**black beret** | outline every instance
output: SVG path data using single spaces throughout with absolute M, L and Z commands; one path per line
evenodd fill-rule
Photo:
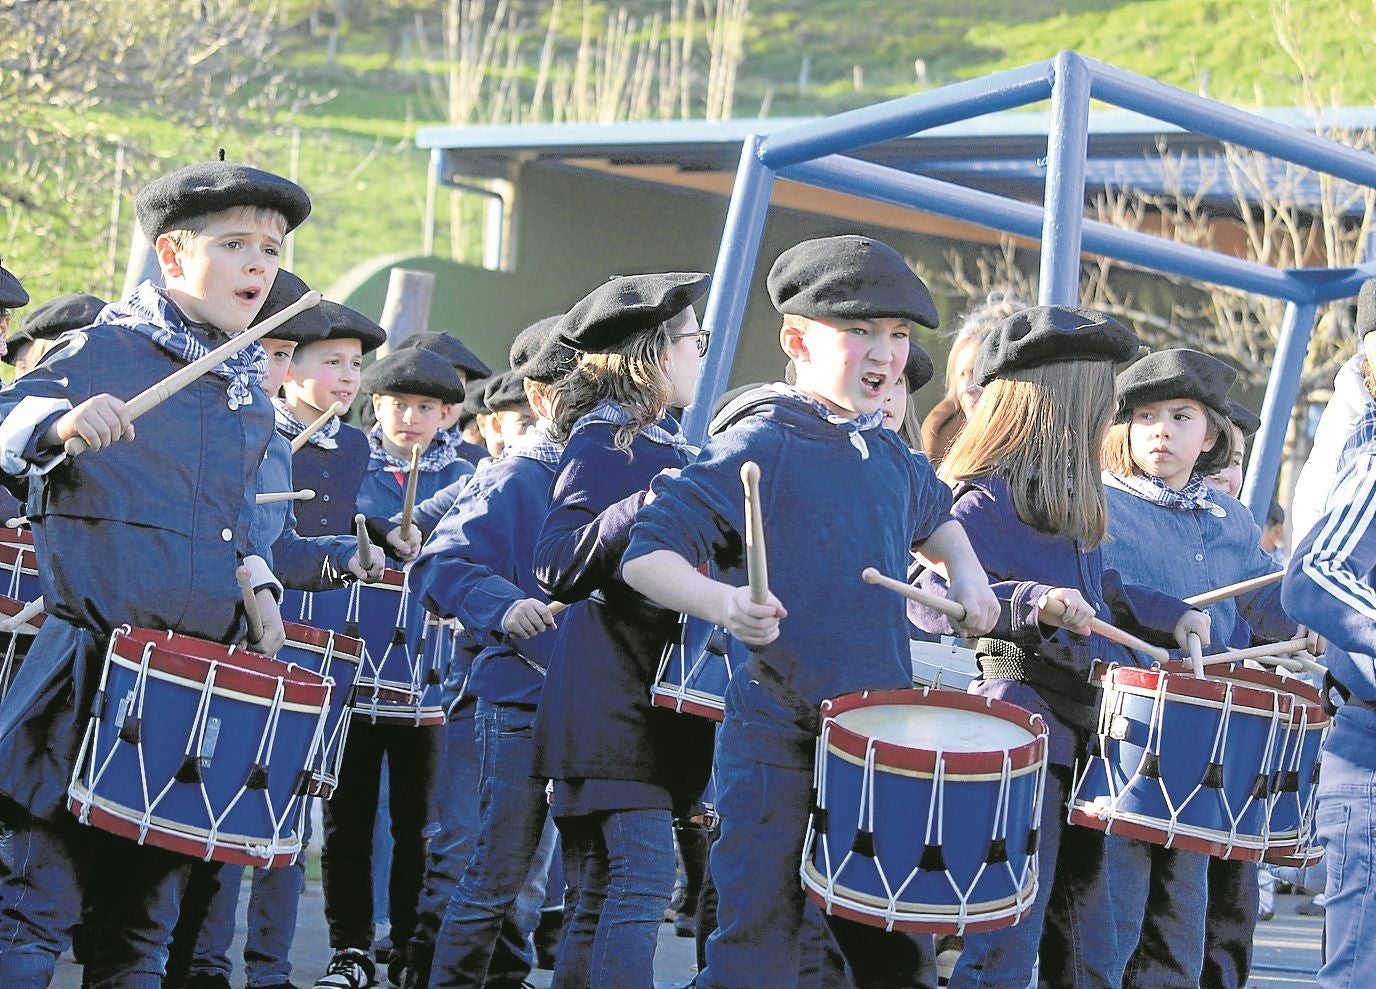
M 458 337 L 442 332 L 429 331 L 413 334 L 397 345 L 396 350 L 408 349 L 413 347 L 433 351 L 446 359 L 457 369 L 470 378 L 482 378 L 490 376 L 493 372 Z
M 1376 279 L 1372 279 L 1363 283 L 1358 295 L 1355 329 L 1359 340 L 1368 333 L 1376 330 Z
M 287 231 L 293 230 L 305 220 L 311 211 L 310 198 L 299 185 L 285 178 L 235 162 L 209 161 L 186 166 L 150 182 L 136 196 L 135 209 L 139 224 L 150 241 L 189 218 L 241 206 L 249 206 L 273 209 L 285 217 Z
M 1073 307 L 1052 305 L 1025 309 L 1002 320 L 983 341 L 975 361 L 974 378 L 981 385 L 1020 369 L 1071 361 L 1098 361 L 1118 363 L 1131 359 L 1138 352 L 1139 342 L 1135 333 L 1110 317 L 1095 311 Z
M 940 321 L 932 296 L 923 282 L 891 246 L 870 238 L 850 234 L 803 241 L 781 254 L 768 273 L 767 284 L 772 303 L 779 313 L 806 317 L 847 319 L 902 318 L 933 329 Z
M 466 390 L 452 365 L 437 354 L 426 350 L 413 348 L 392 353 L 376 361 L 365 370 L 361 381 L 362 391 L 371 394 L 421 395 L 434 398 L 446 403 L 463 402 Z
M 364 315 L 349 307 L 327 300 L 322 300 L 317 308 L 323 313 L 329 324 L 329 330 L 326 339 L 358 339 L 362 347 L 362 353 L 366 354 L 376 350 L 386 342 L 387 334 L 383 328 Z
M 910 340 L 908 357 L 905 363 L 903 372 L 909 394 L 914 394 L 932 380 L 935 372 L 933 363 L 929 355 L 920 345 Z
M 491 411 L 487 406 L 484 399 L 485 388 L 491 379 L 490 377 L 469 382 L 466 390 L 466 394 L 462 404 L 462 413 L 467 417 L 489 414 Z
M 1259 429 L 1261 424 L 1260 417 L 1244 406 L 1229 398 L 1227 415 L 1228 419 L 1242 431 L 1245 437 L 1253 436 Z
M 97 297 L 82 293 L 71 293 L 44 303 L 33 310 L 27 315 L 21 328 L 4 339 L 9 351 L 1 358 L 7 363 L 13 364 L 18 355 L 18 348 L 37 339 L 54 339 L 69 331 L 93 325 L 106 304 Z
M 589 353 L 603 353 L 614 349 L 637 334 L 654 328 L 686 310 L 706 292 L 711 276 L 697 272 L 668 272 L 614 277 L 596 288 L 559 319 L 556 332 L 559 341 L 576 350 Z
M 1170 399 L 1193 399 L 1227 416 L 1230 402 L 1227 394 L 1237 377 L 1237 371 L 1222 360 L 1195 350 L 1178 348 L 1149 353 L 1118 375 L 1116 387 L 1120 411 Z
M 299 313 L 282 325 L 267 334 L 270 339 L 307 343 L 325 339 L 330 329 L 329 321 L 318 305 Z M 306 283 L 290 271 L 279 269 L 272 286 L 264 300 L 258 314 L 249 326 L 256 326 L 299 300 L 310 290 Z
M 17 277 L 0 265 L 0 308 L 10 309 L 21 308 L 29 303 L 30 297 Z
M 487 408 L 494 413 L 508 410 L 529 407 L 529 401 L 525 393 L 523 385 L 524 377 L 515 371 L 502 371 L 490 378 L 483 388 L 483 401 Z
M 522 330 L 513 343 L 510 352 L 511 367 L 532 380 L 546 384 L 558 381 L 571 371 L 578 361 L 578 353 L 561 343 L 553 333 L 561 317 L 551 316 L 540 320 Z

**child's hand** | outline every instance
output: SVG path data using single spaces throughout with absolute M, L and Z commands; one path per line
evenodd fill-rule
M 505 631 L 517 638 L 526 639 L 557 627 L 548 605 L 534 598 L 527 598 L 518 602 L 509 609 L 503 621 Z
M 756 604 L 751 601 L 749 586 L 736 587 L 724 587 L 720 614 L 716 623 L 726 629 L 735 638 L 752 649 L 763 647 L 778 638 L 780 619 L 787 617 L 787 612 L 778 599 L 771 593 L 766 604 Z
M 947 598 L 964 606 L 966 613 L 965 619 L 957 628 L 963 636 L 976 637 L 985 634 L 994 628 L 1000 615 L 1000 603 L 990 588 L 987 579 L 981 576 L 973 580 L 952 580 L 948 587 Z
M 1038 603 L 1039 621 L 1059 626 L 1081 635 L 1091 634 L 1090 622 L 1096 615 L 1095 610 L 1077 589 L 1061 587 L 1049 590 Z
M 679 476 L 682 471 L 678 468 L 665 468 L 658 473 L 655 477 L 666 477 L 671 478 Z M 648 505 L 652 503 L 655 499 L 655 492 L 652 478 L 652 483 L 646 492 L 643 504 Z
M 369 583 L 373 583 L 381 579 L 384 571 L 386 562 L 382 553 L 375 551 L 371 555 L 371 564 L 370 568 L 364 568 L 357 552 L 351 557 L 348 563 L 348 571 L 360 580 Z
M 107 393 L 103 393 L 86 400 L 59 418 L 50 429 L 47 439 L 55 444 L 64 444 L 69 440 L 80 437 L 93 452 L 111 445 L 121 439 L 133 440 L 135 436 L 134 426 L 130 421 L 123 401 Z
M 1173 631 L 1173 635 L 1182 649 L 1189 651 L 1188 635 L 1192 633 L 1199 635 L 1202 648 L 1207 648 L 1210 644 L 1211 619 L 1207 613 L 1196 609 L 1192 609 L 1184 614 L 1178 621 Z
M 246 643 L 249 649 L 267 656 L 273 656 L 285 645 L 286 635 L 278 604 L 273 594 L 267 589 L 257 591 L 254 595 L 263 628 L 262 638 L 255 640 L 251 639 Z
M 1321 657 L 1326 649 L 1326 641 L 1319 633 L 1300 624 L 1297 629 L 1295 638 L 1302 637 L 1306 639 L 1306 650 L 1314 657 Z
M 386 541 L 392 557 L 408 562 L 414 559 L 420 551 L 422 540 L 418 527 L 413 524 L 410 528 L 409 538 L 403 541 L 401 535 L 401 528 L 399 525 L 386 534 Z

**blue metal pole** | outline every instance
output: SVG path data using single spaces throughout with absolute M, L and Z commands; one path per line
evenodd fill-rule
M 705 442 L 712 406 L 726 389 L 738 343 L 774 182 L 774 174 L 759 158 L 762 135 L 751 135 L 744 143 L 702 325 L 711 333 L 709 348 L 698 378 L 695 400 L 686 413 L 684 427 L 689 443 L 700 446 Z
M 1285 438 L 1298 393 L 1305 359 L 1315 322 L 1317 307 L 1314 303 L 1291 303 L 1286 307 L 1275 361 L 1269 379 L 1261 413 L 1262 425 L 1255 440 L 1241 498 L 1259 524 L 1263 523 L 1273 497 L 1282 459 Z
M 1048 151 L 1038 301 L 1042 304 L 1076 305 L 1079 300 L 1079 279 L 1084 203 L 1085 162 L 1087 151 L 1090 76 L 1081 58 L 1076 53 L 1063 51 L 1055 58 L 1051 118 L 1048 131 Z

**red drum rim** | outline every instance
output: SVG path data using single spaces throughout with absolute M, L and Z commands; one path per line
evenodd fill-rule
M 29 605 L 25 603 L 7 596 L 0 595 L 0 615 L 5 619 L 13 618 Z M 46 613 L 40 612 L 30 617 L 17 631 L 24 632 L 31 632 L 41 628 L 46 620 Z
M 0 566 L 11 571 L 17 566 L 21 567 L 23 572 L 38 575 L 37 562 L 34 547 L 30 544 L 17 545 L 12 543 L 0 542 Z
M 1316 865 L 1323 860 L 1324 850 L 1322 846 L 1307 846 L 1302 849 L 1297 844 L 1291 844 L 1268 848 L 1261 859 L 1268 864 L 1282 866 L 1300 868 L 1307 868 Z
M 34 539 L 32 531 L 28 529 L 22 529 L 0 526 L 0 544 L 33 547 Z
M 1002 772 L 1007 758 L 1009 768 L 1015 771 L 1037 767 L 1045 763 L 1048 729 L 1041 717 L 1006 701 L 977 695 L 927 689 L 894 689 L 850 693 L 824 701 L 820 708 L 828 746 L 863 762 L 872 750 L 876 766 L 927 774 L 935 773 L 939 755 L 947 774 L 967 775 Z M 1033 738 L 1010 749 L 979 751 L 942 751 L 918 749 L 870 738 L 840 724 L 834 720 L 839 714 L 864 708 L 891 705 L 897 706 L 946 708 L 995 717 L 1031 732 Z
M 1160 689 L 1162 678 L 1165 678 L 1165 693 L 1170 696 L 1223 704 L 1231 688 L 1233 707 L 1251 710 L 1267 715 L 1277 712 L 1288 717 L 1291 711 L 1292 699 L 1290 692 L 1279 693 L 1267 687 L 1231 683 L 1220 679 L 1199 679 L 1190 674 L 1171 671 L 1158 666 L 1149 668 L 1099 664 L 1091 671 L 1091 680 L 1105 690 L 1110 685 L 1154 693 Z
M 1319 692 L 1313 685 L 1297 678 L 1286 678 L 1272 672 L 1237 666 L 1229 666 L 1213 671 L 1206 670 L 1205 678 L 1214 678 L 1227 682 L 1244 684 L 1292 696 L 1291 709 L 1292 718 L 1307 709 L 1306 730 L 1314 730 L 1328 726 L 1330 718 L 1324 710 Z M 1161 667 L 1170 673 L 1192 676 L 1192 670 L 1181 661 L 1173 661 Z
M 404 571 L 386 568 L 379 580 L 371 582 L 360 581 L 357 585 L 361 590 L 400 590 L 405 587 L 406 575 Z
M 968 904 L 964 922 L 953 907 L 949 907 L 951 914 L 948 918 L 938 914 L 927 914 L 919 918 L 913 912 L 933 905 L 903 902 L 894 913 L 891 930 L 909 933 L 958 934 L 986 932 L 1010 927 L 1024 920 L 1033 910 L 1039 879 L 1032 883 L 1022 907 L 1018 908 L 1016 899 L 1011 908 L 981 903 Z M 826 894 L 827 880 L 816 869 L 811 860 L 807 859 L 801 872 L 808 896 L 823 912 L 870 927 L 888 928 L 888 911 L 880 905 L 870 907 L 851 899 L 854 892 L 843 887 L 833 886 L 830 902 Z
M 289 643 L 302 643 L 308 646 L 323 650 L 332 643 L 336 655 L 342 653 L 360 663 L 365 645 L 362 640 L 336 632 L 297 622 L 284 621 L 283 626 Z
M 1226 837 L 1216 838 L 1205 837 L 1177 829 L 1173 834 L 1165 827 L 1113 817 L 1103 818 L 1078 806 L 1072 806 L 1068 816 L 1068 823 L 1098 831 L 1135 839 L 1158 846 L 1189 851 L 1227 860 L 1255 862 L 1262 860 L 1265 849 L 1251 847 L 1234 842 L 1230 844 Z M 1258 841 L 1258 835 L 1238 835 L 1238 842 L 1245 840 Z
M 665 687 L 657 685 L 652 690 L 651 701 L 653 706 L 698 716 L 719 722 L 724 721 L 724 703 L 716 707 L 705 701 L 693 699 L 689 694 L 676 693 Z
M 122 626 L 111 636 L 110 651 L 126 661 L 140 665 L 145 650 L 151 646 L 149 668 L 180 678 L 203 683 L 208 680 L 213 663 L 216 667 L 216 685 L 224 689 L 252 697 L 270 700 L 276 696 L 278 682 L 282 682 L 284 703 L 321 709 L 325 706 L 331 687 L 325 677 L 312 671 L 253 652 L 178 633 Z

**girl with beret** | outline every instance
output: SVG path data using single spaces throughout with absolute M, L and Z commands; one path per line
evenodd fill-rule
M 650 706 L 649 689 L 665 644 L 677 634 L 677 614 L 657 606 L 624 584 L 619 568 L 637 510 L 654 499 L 652 479 L 686 466 L 693 454 L 667 407 L 691 404 L 705 337 L 690 306 L 707 290 L 706 274 L 674 273 L 623 277 L 602 284 L 561 319 L 555 337 L 581 354 L 574 370 L 556 386 L 550 409 L 550 439 L 566 444 L 535 553 L 534 575 L 550 599 L 572 603 L 561 620 L 535 722 L 535 776 L 553 780 L 552 811 L 562 837 L 568 923 L 551 984 L 556 987 L 651 986 L 657 932 L 672 893 L 676 873 L 672 829 L 673 809 L 690 803 L 703 791 L 711 758 L 711 722 Z
M 984 391 L 969 423 L 950 450 L 939 473 L 956 488 L 952 514 L 965 528 L 1003 609 L 998 626 L 978 645 L 983 679 L 970 687 L 973 693 L 1007 700 L 1043 716 L 1049 727 L 1048 773 L 1038 842 L 1040 883 L 1030 914 L 1013 927 L 969 935 L 949 985 L 987 989 L 1024 989 L 1034 969 L 1058 863 L 1075 888 L 1074 909 L 1087 917 L 1109 917 L 1108 885 L 1103 857 L 1063 855 L 1065 805 L 1073 767 L 1097 722 L 1097 696 L 1086 680 L 1094 658 L 1139 666 L 1130 651 L 1089 631 L 1093 616 L 1121 624 L 1147 638 L 1184 643 L 1190 630 L 1208 638 L 1208 616 L 1164 594 L 1126 585 L 1107 565 L 1101 548 L 1108 523 L 1098 453 L 1114 412 L 1112 365 L 1137 353 L 1136 335 L 1112 319 L 1088 310 L 1051 306 L 1029 309 L 1005 319 L 981 345 L 974 376 Z M 1113 930 L 1097 930 L 1080 948 L 1074 985 L 1115 987 L 1122 968 Z M 930 632 L 951 634 L 944 616 L 915 605 L 909 608 L 914 623 Z M 946 582 L 931 569 L 919 572 L 918 585 L 943 593 Z M 1055 601 L 1065 608 L 1053 626 L 1045 609 Z

